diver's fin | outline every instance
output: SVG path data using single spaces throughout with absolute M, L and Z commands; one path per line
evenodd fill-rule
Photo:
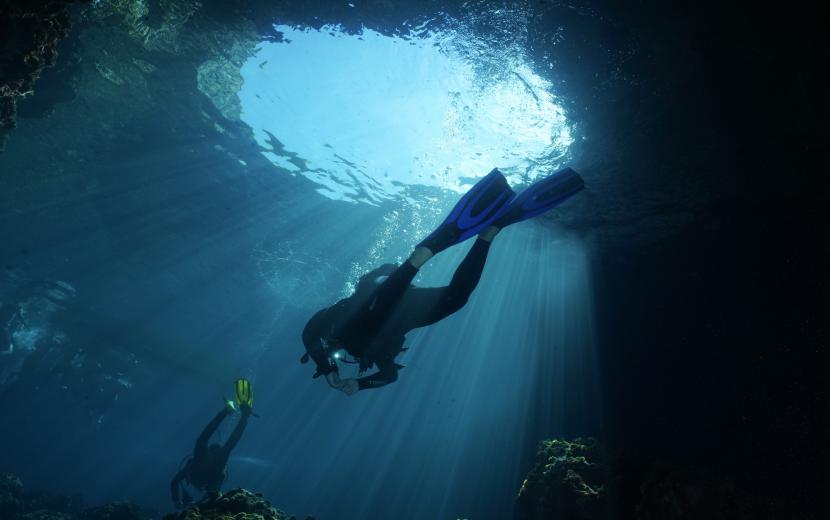
M 435 254 L 478 233 L 492 223 L 505 205 L 514 195 L 503 175 L 497 169 L 493 169 L 490 173 L 477 182 L 456 204 L 441 225 L 421 242 L 417 247 L 425 247 Z
M 521 193 L 502 209 L 501 214 L 491 223 L 499 228 L 537 216 L 557 206 L 584 188 L 584 182 L 580 175 L 570 168 L 566 167 L 534 183 Z
M 251 408 L 253 403 L 253 393 L 251 383 L 246 379 L 238 379 L 235 383 L 235 394 L 237 403 L 241 406 L 246 406 Z

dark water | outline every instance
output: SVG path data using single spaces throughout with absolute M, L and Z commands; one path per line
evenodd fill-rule
M 617 447 L 730 478 L 749 495 L 770 497 L 778 509 L 806 519 L 827 511 L 826 445 L 827 263 L 830 245 L 813 168 L 828 134 L 816 99 L 817 65 L 805 50 L 811 34 L 798 15 L 771 16 L 643 4 L 625 9 L 601 4 L 516 3 L 406 4 L 229 7 L 208 1 L 192 13 L 153 3 L 150 8 L 175 14 L 168 28 L 145 37 L 130 32 L 164 23 L 98 7 L 76 8 L 74 29 L 59 47 L 59 59 L 20 105 L 18 127 L 7 134 L 0 160 L 0 321 L 10 345 L 0 357 L 0 471 L 17 473 L 28 487 L 85 495 L 88 503 L 129 500 L 170 512 L 168 481 L 239 376 L 254 382 L 256 412 L 231 459 L 226 485 L 259 490 L 286 512 L 325 518 L 511 518 L 515 497 L 541 439 L 593 435 Z M 368 204 L 325 195 L 323 188 L 372 193 L 373 182 L 320 183 L 309 154 L 278 165 L 261 152 L 278 151 L 224 105 L 212 86 L 222 74 L 199 77 L 199 67 L 221 55 L 223 71 L 240 69 L 257 42 L 278 39 L 270 24 L 365 26 L 390 36 L 429 20 L 428 31 L 459 30 L 477 77 L 506 81 L 510 74 L 486 67 L 520 55 L 562 106 L 574 139 L 563 158 L 547 148 L 539 154 L 551 164 L 565 162 L 584 175 L 588 189 L 544 219 L 513 226 L 496 239 L 479 287 L 465 309 L 436 325 L 409 334 L 399 382 L 347 398 L 310 377 L 313 369 L 299 363 L 302 328 L 312 313 L 346 295 L 358 275 L 373 264 L 402 260 L 458 194 L 438 190 L 432 179 Z M 346 158 L 384 157 L 380 150 L 361 155 L 354 147 L 379 143 L 349 119 L 317 114 L 321 126 L 337 126 Z M 422 270 L 418 284 L 446 284 L 467 245 L 440 254 Z M 404 83 L 438 74 L 413 70 Z M 225 440 L 235 418 L 220 429 Z

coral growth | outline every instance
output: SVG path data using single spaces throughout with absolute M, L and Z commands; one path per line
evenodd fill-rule
M 779 504 L 751 495 L 738 487 L 734 480 L 695 469 L 670 465 L 651 455 L 627 453 L 609 450 L 590 438 L 578 438 L 571 441 L 554 439 L 544 441 L 539 445 L 536 464 L 529 473 L 518 494 L 518 503 L 521 517 L 528 520 L 556 519 L 567 520 L 634 519 L 639 520 L 694 520 L 698 519 L 723 520 L 735 520 L 790 517 L 786 504 Z
M 518 495 L 519 506 L 525 518 L 532 519 L 556 518 L 569 519 L 587 519 L 598 518 L 605 507 L 607 496 L 605 485 L 607 481 L 607 467 L 604 460 L 604 455 L 594 438 L 578 438 L 571 441 L 554 439 L 541 442 L 537 452 L 537 463 L 523 483 Z
M 0 519 L 5 520 L 149 520 L 160 516 L 131 503 L 120 502 L 92 508 L 83 508 L 80 497 L 67 497 L 45 493 L 34 493 L 24 492 L 22 484 L 16 476 L 8 474 L 0 474 Z M 164 516 L 164 520 L 297 520 L 276 508 L 260 494 L 237 488 L 224 493 L 213 493 L 202 501 L 182 511 Z M 315 520 L 310 516 L 305 520 Z
M 293 516 L 289 517 L 283 512 L 273 507 L 271 503 L 263 498 L 261 494 L 248 491 L 240 488 L 236 488 L 225 493 L 212 494 L 201 502 L 183 511 L 165 516 L 163 520 L 295 520 Z M 311 516 L 305 520 L 314 520 Z

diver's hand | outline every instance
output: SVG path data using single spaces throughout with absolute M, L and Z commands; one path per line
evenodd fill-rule
M 340 385 L 342 385 L 342 381 L 339 376 L 339 375 L 335 370 L 324 375 L 329 386 L 339 389 Z
M 344 392 L 348 397 L 356 393 L 359 389 L 358 383 L 357 379 L 350 378 L 348 379 L 342 380 L 342 385 L 339 389 Z
M 352 395 L 358 391 L 358 384 L 356 379 L 349 379 L 341 380 L 337 372 L 332 372 L 326 375 L 326 380 L 331 387 L 341 391 L 348 395 Z

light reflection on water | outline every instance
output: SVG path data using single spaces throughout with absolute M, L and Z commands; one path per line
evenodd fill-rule
M 413 205 L 425 200 L 409 189 L 416 185 L 462 192 L 494 167 L 500 167 L 514 184 L 546 174 L 564 162 L 572 138 L 571 129 L 546 80 L 534 73 L 513 44 L 501 49 L 485 48 L 457 29 L 402 37 L 388 37 L 367 29 L 360 35 L 349 35 L 332 26 L 316 30 L 276 26 L 284 35 L 284 42 L 261 42 L 255 55 L 241 68 L 245 83 L 239 93 L 243 120 L 254 129 L 255 137 L 270 161 L 296 175 L 302 175 L 319 185 L 318 192 L 331 199 L 376 205 L 402 199 Z

